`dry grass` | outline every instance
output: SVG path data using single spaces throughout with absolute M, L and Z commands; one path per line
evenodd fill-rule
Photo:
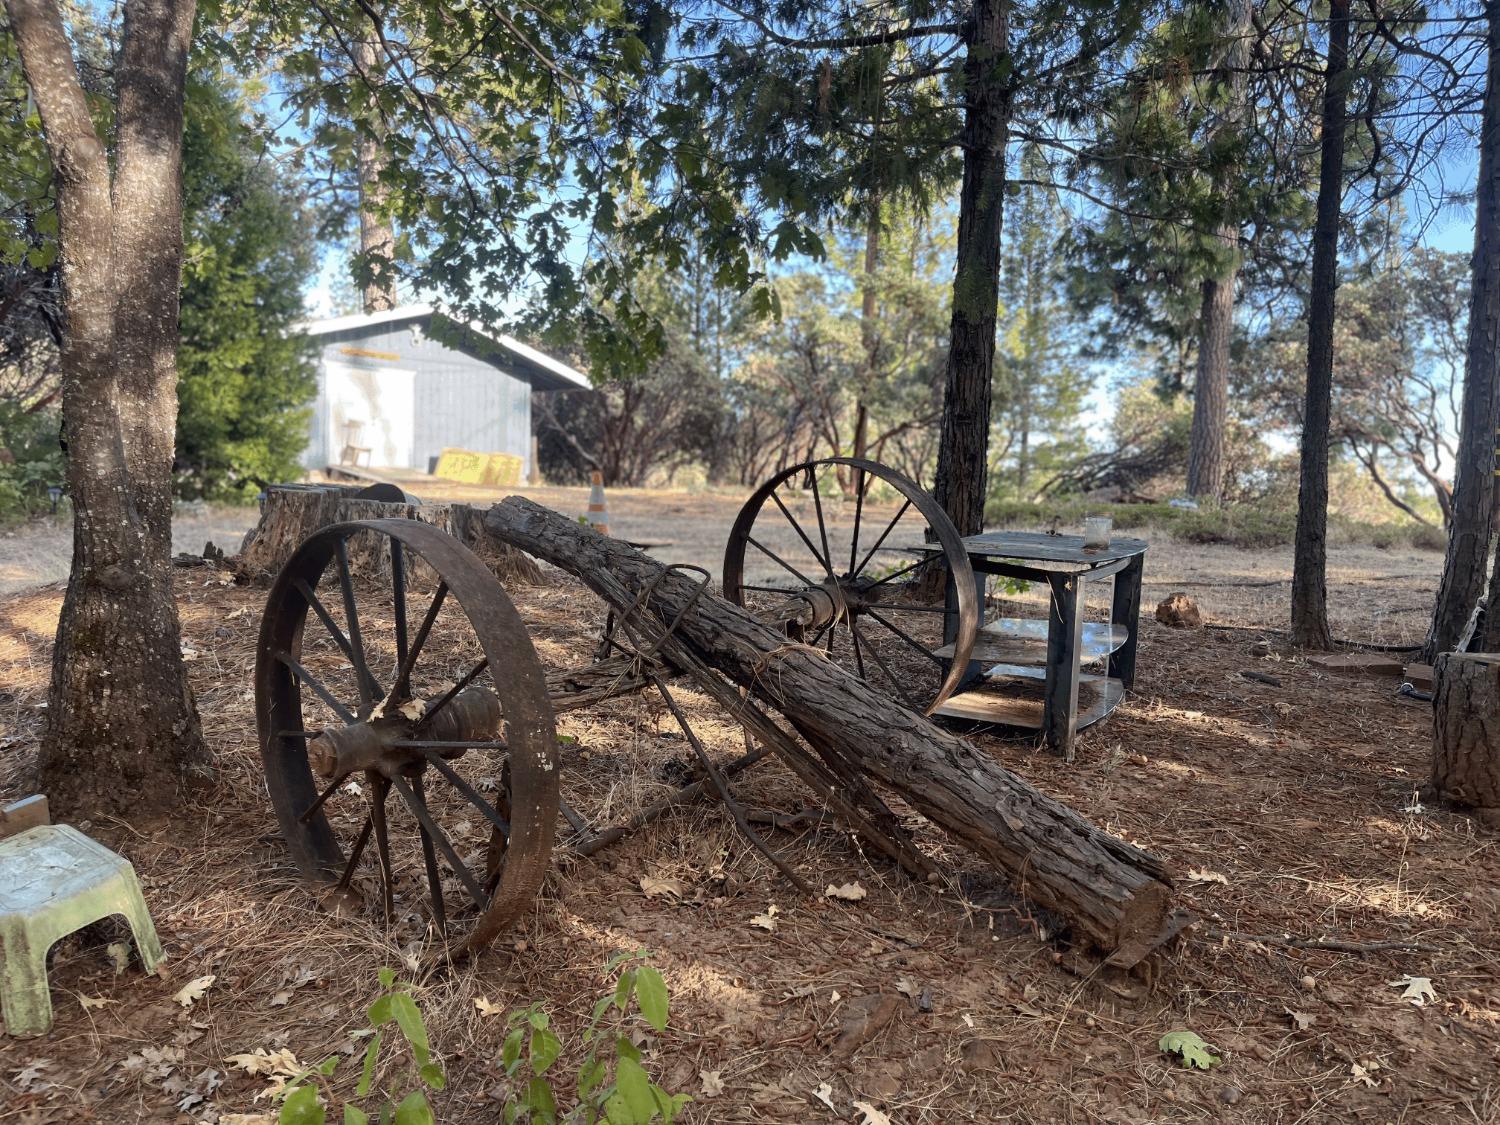
M 881 1106 L 895 1122 L 1500 1121 L 1499 861 L 1493 841 L 1462 816 L 1412 803 L 1427 766 L 1429 713 L 1381 685 L 1327 679 L 1277 643 L 1266 659 L 1248 654 L 1258 626 L 1275 643 L 1278 587 L 1186 586 L 1214 621 L 1247 629 L 1177 632 L 1146 622 L 1137 691 L 1111 720 L 1085 733 L 1071 767 L 1016 740 L 976 735 L 985 750 L 1106 828 L 1167 857 L 1179 873 L 1181 900 L 1202 920 L 1159 965 L 1154 990 L 1132 1003 L 1073 973 L 1039 917 L 925 823 L 912 827 L 949 873 L 940 885 L 918 886 L 865 859 L 828 823 L 771 833 L 776 846 L 817 886 L 859 880 L 870 893 L 860 904 L 800 900 L 713 806 L 670 817 L 592 859 L 560 858 L 535 913 L 480 960 L 415 986 L 452 1081 L 435 1100 L 441 1122 L 493 1122 L 505 1091 L 498 1065 L 501 1020 L 478 1013 L 476 996 L 510 1007 L 545 999 L 576 1063 L 579 1033 L 613 952 L 649 948 L 672 988 L 672 1029 L 647 1047 L 651 1067 L 670 1090 L 698 1091 L 700 1070 L 720 1072 L 725 1093 L 690 1107 L 693 1122 L 859 1121 L 855 1099 Z M 221 1113 L 265 1111 L 265 1082 L 227 1066 L 229 1054 L 284 1046 L 306 1061 L 354 1048 L 378 967 L 414 961 L 433 941 L 414 896 L 389 931 L 374 913 L 333 914 L 289 867 L 265 794 L 248 693 L 261 594 L 184 571 L 179 591 L 195 689 L 220 772 L 169 824 L 87 825 L 137 864 L 169 956 L 166 981 L 113 973 L 97 936 L 63 942 L 51 968 L 58 1026 L 42 1041 L 0 1041 L 0 1121 L 212 1121 Z M 635 697 L 559 720 L 573 744 L 564 773 L 565 796 L 597 824 L 609 823 L 668 791 L 686 747 L 658 705 Z M 0 793 L 26 791 L 60 591 L 47 588 L 0 602 Z M 1341 632 L 1413 636 L 1420 615 L 1392 609 L 1430 596 L 1431 580 L 1373 581 L 1413 560 L 1338 557 L 1333 598 Z M 600 614 L 594 597 L 553 572 L 550 586 L 512 591 L 545 663 L 560 668 L 586 658 Z M 1183 581 L 1267 581 L 1280 577 L 1246 552 L 1154 551 L 1146 601 Z M 843 1060 L 831 1048 L 850 1009 L 881 990 L 900 1000 L 892 1024 Z M 1225 1065 L 1207 1074 L 1184 1071 L 1156 1049 L 1159 1035 L 1190 1026 L 1224 1052 Z M 796 812 L 807 796 L 779 767 L 751 772 L 735 789 L 750 807 Z M 742 750 L 741 734 L 698 695 L 682 691 L 698 732 L 721 759 Z M 1431 949 L 1353 955 L 1284 945 L 1282 936 L 1418 943 Z M 1418 1009 L 1387 983 L 1406 974 L 1431 978 L 1439 999 Z M 212 972 L 217 981 L 190 1011 L 171 1000 L 182 982 Z M 206 1071 L 223 1082 L 183 1114 L 176 1105 Z M 642 894 L 645 874 L 680 881 L 684 896 Z M 147 1046 L 182 1052 L 153 1069 L 130 1065 Z M 781 910 L 774 934 L 748 924 L 772 902 Z M 1243 679 L 1248 668 L 1274 671 L 1281 689 Z M 48 1059 L 27 1090 L 16 1075 Z M 826 1081 L 837 1113 L 812 1097 Z M 85 1010 L 79 996 L 115 1001 Z

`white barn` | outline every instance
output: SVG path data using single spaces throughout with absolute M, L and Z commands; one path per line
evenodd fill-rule
M 489 332 L 461 323 L 424 304 L 310 322 L 303 330 L 319 344 L 318 388 L 302 465 L 311 470 L 339 464 L 346 445 L 369 449 L 360 464 L 428 471 L 444 449 L 452 447 L 487 453 L 509 453 L 524 459 L 523 479 L 532 473 L 532 392 L 589 389 L 587 375 L 506 335 Z

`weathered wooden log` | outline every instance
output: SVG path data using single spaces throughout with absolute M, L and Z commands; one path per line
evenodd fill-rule
M 1500 829 L 1500 654 L 1454 652 L 1440 655 L 1435 662 L 1434 739 L 1432 786 L 1437 796 L 1473 811 L 1486 826 Z
M 276 574 L 295 551 L 314 532 L 333 523 L 386 518 L 416 519 L 443 528 L 480 556 L 502 583 L 536 585 L 543 581 L 535 562 L 518 550 L 489 537 L 484 527 L 484 510 L 463 504 L 435 504 L 399 503 L 360 498 L 361 488 L 336 485 L 287 485 L 268 488 L 261 519 L 243 543 L 238 561 L 239 570 L 253 577 L 267 577 Z M 390 579 L 389 543 L 382 536 L 361 534 L 350 539 L 348 549 L 353 572 Z M 407 556 L 413 579 L 426 580 L 421 563 Z
M 1006 874 L 1019 892 L 1070 921 L 1076 935 L 1109 953 L 1109 965 L 1132 966 L 1181 926 L 1170 914 L 1173 892 L 1164 864 L 1154 856 L 1105 833 L 957 737 L 904 708 L 827 660 L 821 652 L 795 643 L 740 608 L 708 592 L 694 599 L 697 582 L 676 574 L 663 575 L 663 565 L 618 540 L 607 538 L 521 497 L 510 497 L 490 510 L 485 521 L 493 536 L 573 573 L 621 610 L 619 588 L 629 600 L 650 586 L 649 608 L 661 620 L 681 619 L 674 637 L 702 660 L 782 713 L 824 758 L 855 765 L 900 796 L 954 838 Z

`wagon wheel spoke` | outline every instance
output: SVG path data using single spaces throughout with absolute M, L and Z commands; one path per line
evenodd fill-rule
M 789 572 L 806 586 L 810 587 L 819 585 L 787 562 L 753 537 L 747 537 L 747 542 L 755 547 Z
M 391 538 L 390 551 L 395 641 L 397 658 L 396 665 L 398 669 L 405 665 L 409 646 L 406 596 L 405 553 L 403 544 L 399 539 Z
M 406 655 L 399 668 L 392 689 L 391 697 L 399 701 L 409 694 L 409 684 L 411 673 L 434 624 L 448 592 L 448 584 L 444 581 L 440 581 L 435 591 L 431 602 Z
M 317 797 L 311 805 L 300 815 L 299 820 L 304 823 L 311 819 L 321 808 L 332 794 L 348 779 L 350 773 L 346 772 L 334 778 Z
M 352 724 L 358 721 L 355 715 L 336 698 L 318 678 L 287 652 L 278 651 L 274 654 L 276 659 L 284 665 L 321 700 L 347 725 Z
M 367 812 L 364 822 L 355 843 L 352 848 L 343 873 L 336 886 L 337 890 L 342 891 L 348 888 L 363 852 L 370 837 L 374 821 L 373 812 Z
M 348 631 L 348 656 L 355 670 L 361 701 L 359 713 L 360 718 L 368 717 L 376 701 L 384 695 L 368 666 L 360 626 L 357 605 L 347 551 L 347 539 L 342 537 L 336 543 L 335 558 Z
M 867 609 L 865 615 L 882 625 L 888 630 L 893 633 L 916 652 L 937 664 L 940 669 L 944 667 L 942 659 L 903 630 L 886 619 L 880 614 L 871 609 Z
M 848 574 L 852 577 L 855 571 L 858 554 L 859 536 L 866 490 L 869 485 L 870 479 L 862 468 L 855 468 L 856 498 L 856 507 L 851 539 L 849 566 Z
M 372 791 L 371 818 L 377 845 L 377 854 L 381 877 L 384 915 L 388 924 L 394 919 L 394 880 L 390 854 L 388 825 L 385 813 L 385 804 L 390 786 L 389 781 L 381 775 L 372 771 L 369 775 Z
M 871 583 L 870 590 L 886 585 L 899 578 L 927 564 L 929 560 L 924 557 L 902 568 Z
M 884 543 L 886 539 L 896 527 L 906 512 L 912 505 L 910 498 L 906 499 L 869 550 L 850 574 L 851 579 L 859 576 Z
M 829 546 L 827 529 L 821 502 L 820 489 L 816 472 L 810 473 L 815 510 L 823 551 L 824 566 L 830 579 L 835 577 L 831 564 L 831 554 Z
M 902 679 L 896 676 L 891 670 L 879 652 L 878 647 L 872 644 L 859 632 L 857 623 L 851 622 L 852 633 L 855 638 L 863 641 L 862 648 L 868 652 L 888 681 L 893 685 L 905 704 L 911 708 L 913 704 Z
M 465 688 L 488 667 L 488 658 L 482 658 L 466 673 L 433 705 L 426 710 L 421 719 L 423 725 L 427 724 Z
M 855 626 L 855 622 L 851 618 L 850 625 L 850 637 L 853 654 L 859 678 L 863 680 L 867 678 L 862 652 L 859 634 Z
M 440 773 L 481 812 L 492 825 L 508 839 L 510 832 L 509 820 L 497 810 L 438 753 L 424 747 L 422 753 L 427 762 Z
M 417 775 L 409 786 L 400 776 L 391 777 L 391 783 L 418 819 L 422 830 L 423 847 L 435 913 L 438 917 L 440 930 L 447 928 L 440 879 L 434 847 L 442 852 L 444 858 L 463 884 L 479 910 L 484 911 L 489 905 L 488 898 L 468 867 L 458 855 L 451 842 L 432 816 L 426 803 L 421 778 Z
M 300 578 L 294 585 L 313 611 L 344 655 L 357 670 L 360 666 L 350 640 L 329 613 L 311 585 Z M 380 691 L 378 683 L 370 676 L 368 684 L 378 695 Z M 364 675 L 369 676 L 368 668 Z
M 832 575 L 831 563 L 827 553 L 826 533 L 824 537 L 824 548 L 821 554 L 817 548 L 777 493 L 773 491 L 770 497 L 811 553 L 814 558 L 827 574 Z

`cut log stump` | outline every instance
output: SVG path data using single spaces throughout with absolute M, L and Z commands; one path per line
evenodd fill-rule
M 504 584 L 538 585 L 543 581 L 536 563 L 522 552 L 489 536 L 484 525 L 484 509 L 462 504 L 418 504 L 365 499 L 357 495 L 364 489 L 335 485 L 287 485 L 268 488 L 261 519 L 242 544 L 237 568 L 255 580 L 273 577 L 297 549 L 314 532 L 330 524 L 384 518 L 416 519 L 446 530 L 476 553 Z M 385 538 L 370 533 L 351 537 L 348 549 L 353 573 L 390 578 L 390 559 Z M 408 564 L 420 580 L 421 561 L 408 554 Z
M 1500 654 L 1455 652 L 1440 655 L 1435 663 L 1434 742 L 1432 785 L 1436 795 L 1475 812 L 1476 816 L 1489 827 L 1500 828 Z
M 678 621 L 674 637 L 701 661 L 783 714 L 837 776 L 851 769 L 888 788 L 957 841 L 1005 874 L 1019 893 L 1070 921 L 1075 937 L 1107 953 L 1110 965 L 1131 967 L 1179 930 L 1184 920 L 1171 914 L 1172 886 L 1161 860 L 1104 832 L 955 735 L 941 729 L 828 661 L 822 652 L 797 643 L 726 599 L 698 591 L 698 583 L 680 574 L 664 574 L 662 564 L 617 539 L 608 538 L 521 497 L 510 497 L 490 510 L 485 521 L 492 536 L 570 572 L 622 612 L 646 590 L 648 608 L 661 621 Z

